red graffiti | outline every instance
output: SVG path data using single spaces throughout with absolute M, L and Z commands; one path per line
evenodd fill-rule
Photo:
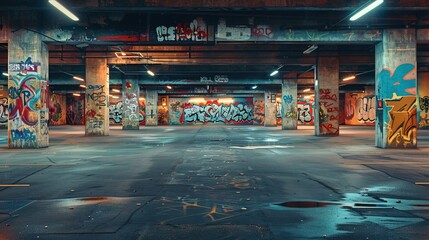
M 96 116 L 96 112 L 92 109 L 88 111 L 87 110 L 86 116 L 90 118 L 94 118 Z
M 9 106 L 9 120 L 14 120 L 20 117 L 23 123 L 30 126 L 35 126 L 38 122 L 38 113 L 35 112 L 40 109 L 40 89 L 38 92 L 35 88 L 30 82 L 33 81 L 33 83 L 40 81 L 37 76 L 33 75 L 27 75 L 22 81 L 18 90 L 14 87 L 9 87 L 9 95 L 12 100 Z
M 255 27 L 257 28 L 252 28 L 252 36 L 259 38 L 263 37 L 270 38 L 272 37 L 272 32 L 273 34 L 272 28 L 268 27 Z

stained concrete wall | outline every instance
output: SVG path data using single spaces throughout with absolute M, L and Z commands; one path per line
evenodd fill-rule
M 296 130 L 297 128 L 297 80 L 283 80 L 282 87 L 282 129 L 285 130 Z
M 276 125 L 276 110 L 277 112 L 276 103 L 276 93 L 274 92 L 265 92 L 264 97 L 264 107 L 265 105 L 264 111 L 265 115 L 264 120 L 264 126 L 267 127 L 275 127 Z

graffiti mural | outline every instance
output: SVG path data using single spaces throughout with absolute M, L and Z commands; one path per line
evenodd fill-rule
M 46 84 L 46 81 L 42 81 L 39 74 L 33 72 L 31 61 L 27 59 L 27 65 L 20 63 L 9 63 L 18 71 L 19 69 L 23 71 L 16 73 L 12 73 L 9 80 L 8 93 L 9 98 L 8 107 L 8 118 L 10 126 L 9 137 L 9 146 L 14 147 L 19 147 L 30 148 L 40 146 L 40 142 L 36 140 L 37 138 L 37 132 L 41 126 L 47 123 L 46 110 L 46 89 L 42 85 Z M 40 127 L 39 124 L 39 118 L 43 118 L 40 122 Z
M 320 133 L 327 134 L 334 134 L 334 135 L 339 133 L 338 118 L 339 111 L 338 104 L 338 98 L 337 94 L 330 89 L 319 89 L 319 108 L 320 106 L 319 115 L 319 124 Z
M 389 145 L 395 147 L 402 146 L 406 147 L 409 145 L 411 146 L 415 144 L 417 131 L 416 127 L 417 125 L 416 120 L 417 122 L 416 96 L 404 96 L 399 99 L 391 100 L 386 100 L 386 106 L 393 108 L 389 112 L 390 122 L 388 132 L 388 141 Z
M 314 125 L 314 116 L 313 111 L 314 99 L 301 98 L 297 100 L 297 111 L 296 116 L 298 120 L 298 125 Z M 277 103 L 277 124 L 280 125 L 282 124 L 281 111 L 281 101 Z
M 85 123 L 84 110 L 84 105 L 85 105 L 83 96 L 79 96 L 67 95 L 66 100 L 66 105 L 67 103 L 66 110 L 66 123 L 70 125 L 84 125 Z
M 383 96 L 386 108 L 383 112 L 383 116 L 384 126 L 386 127 L 387 141 L 387 146 L 392 147 L 415 147 L 417 142 L 416 136 L 417 128 L 417 109 L 416 86 L 416 70 L 414 64 L 400 64 L 395 70 L 383 69 L 378 76 L 381 82 L 386 85 L 383 89 L 381 96 Z
M 109 104 L 109 117 L 110 125 L 122 125 L 123 111 L 123 101 L 119 101 L 113 102 L 115 101 L 110 101 Z M 139 119 L 139 123 L 140 127 L 145 125 L 144 116 L 144 106 L 140 105 L 139 108 L 139 113 L 138 115 Z M 144 101 L 140 101 L 140 104 L 144 104 Z
M 348 41 L 381 41 L 381 31 L 377 30 L 362 30 L 358 31 L 354 30 L 333 31 L 303 30 L 290 29 L 284 25 L 284 22 L 273 20 L 264 19 L 256 17 L 239 18 L 235 17 L 235 18 L 229 17 L 231 18 L 219 18 L 217 26 L 216 37 L 216 41 Z
M 373 95 L 367 95 L 363 93 L 347 93 L 345 96 L 345 116 L 346 118 L 345 123 L 348 125 L 375 125 L 376 115 L 376 97 Z
M 159 107 L 158 105 L 158 124 L 161 125 L 168 125 L 168 108 L 169 107 L 165 106 L 160 105 Z
M 123 98 L 124 100 L 122 110 L 123 117 L 122 120 L 123 125 L 123 129 L 138 129 L 140 120 L 139 113 L 139 105 L 138 107 L 139 102 L 138 98 L 139 94 L 139 88 L 138 83 L 134 82 L 130 82 L 126 81 L 123 87 Z
M 175 24 L 177 25 L 169 26 L 161 25 L 156 27 L 156 31 L 157 41 L 160 42 L 183 41 L 191 41 L 195 42 L 206 41 L 208 36 L 207 31 L 207 26 L 205 21 L 201 18 L 197 18 L 187 22 L 182 22 Z
M 420 98 L 420 117 L 419 128 L 429 128 L 429 118 L 428 114 L 429 108 L 429 96 L 425 96 Z
M 265 115 L 265 110 L 264 99 L 263 95 L 259 100 L 255 95 L 254 102 L 254 125 L 264 125 Z
M 213 99 L 201 101 L 200 103 L 191 103 L 190 99 L 176 98 L 170 98 L 170 124 L 211 124 L 215 123 L 224 124 L 235 124 L 239 125 L 244 124 L 253 124 L 253 98 L 233 98 L 233 103 L 224 103 L 219 99 Z M 180 119 L 176 119 L 178 115 Z
M 0 90 L 0 128 L 7 128 L 8 120 L 8 102 L 7 91 Z
M 51 113 L 50 111 L 50 124 L 53 125 L 64 125 L 67 123 L 66 108 L 66 95 L 52 94 L 50 97 L 50 104 L 52 111 Z

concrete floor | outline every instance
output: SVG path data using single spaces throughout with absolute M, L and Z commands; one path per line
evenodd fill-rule
M 83 126 L 51 127 L 49 148 L 36 150 L 11 150 L 6 148 L 6 130 L 0 130 L 0 184 L 29 184 L 21 186 L 0 188 L 0 240 L 27 239 L 93 239 L 97 240 L 114 239 L 335 239 L 429 239 L 429 185 L 420 185 L 415 182 L 429 182 L 429 131 L 419 131 L 419 149 L 409 150 L 379 149 L 374 147 L 374 127 L 342 126 L 340 137 L 314 137 L 312 127 L 300 127 L 298 131 L 283 131 L 278 128 L 235 126 L 146 127 L 138 131 L 124 131 L 112 127 L 110 137 L 84 137 Z

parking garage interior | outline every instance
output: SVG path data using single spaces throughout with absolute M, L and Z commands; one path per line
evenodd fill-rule
M 429 1 L 360 1 L 179 1 L 157 0 L 143 1 L 55 0 L 37 1 L 24 0 L 0 4 L 0 168 L 0 239 L 428 239 L 429 131 Z M 349 18 L 374 2 L 382 4 L 357 20 Z M 53 6 L 58 2 L 72 12 L 77 19 L 71 19 Z

